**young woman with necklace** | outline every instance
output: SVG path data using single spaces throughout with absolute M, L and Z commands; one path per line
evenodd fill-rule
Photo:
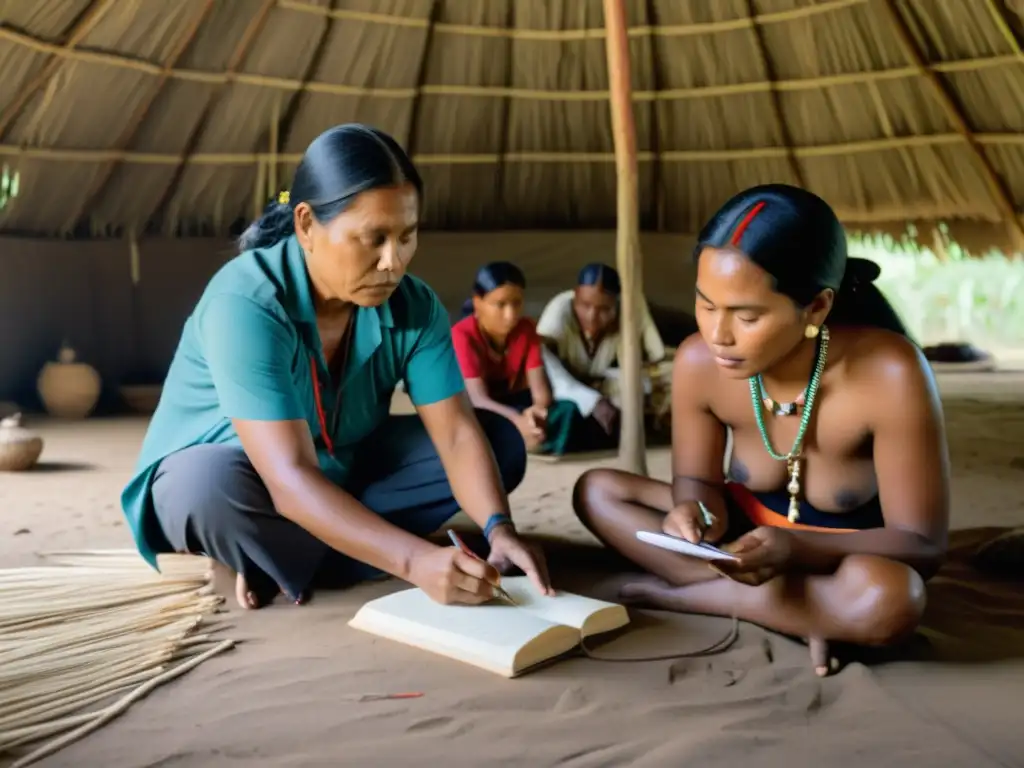
M 678 349 L 673 372 L 673 478 L 670 484 L 607 469 L 584 473 L 574 491 L 574 506 L 582 521 L 602 540 L 650 573 L 624 585 L 621 598 L 687 612 L 730 615 L 808 640 L 816 673 L 824 675 L 833 667 L 829 641 L 875 646 L 895 644 L 912 634 L 925 609 L 925 580 L 935 573 L 946 551 L 949 507 L 949 464 L 940 401 L 928 364 L 872 281 L 879 273 L 875 264 L 847 258 L 845 233 L 830 206 L 811 193 L 781 184 L 748 189 L 725 204 L 700 234 L 697 247 L 697 333 Z M 635 538 L 644 529 L 717 544 L 736 555 L 739 561 L 709 564 L 653 547 Z M 709 522 L 703 518 L 700 503 L 712 513 Z

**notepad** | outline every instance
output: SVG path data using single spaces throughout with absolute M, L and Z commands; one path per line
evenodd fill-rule
M 735 561 L 739 559 L 735 556 L 704 542 L 694 544 L 684 539 L 665 534 L 639 530 L 636 534 L 637 539 L 645 543 L 682 554 L 709 561 Z
M 472 665 L 508 678 L 516 677 L 578 648 L 583 638 L 616 630 L 629 623 L 629 615 L 622 605 L 562 592 L 552 596 L 539 595 L 527 577 L 502 578 L 502 585 L 517 602 L 518 606 L 496 601 L 477 606 L 439 604 L 418 588 L 403 590 L 365 603 L 349 623 L 350 627 Z

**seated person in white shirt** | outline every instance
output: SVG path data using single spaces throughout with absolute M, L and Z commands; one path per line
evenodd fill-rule
M 584 267 L 579 274 L 576 288 L 556 295 L 546 306 L 537 324 L 537 331 L 544 344 L 543 359 L 554 399 L 573 401 L 585 421 L 597 425 L 588 442 L 605 443 L 609 445 L 589 445 L 583 450 L 594 450 L 617 443 L 619 418 L 617 365 L 621 339 L 619 321 L 620 278 L 615 269 L 601 263 L 593 263 Z M 666 416 L 669 402 L 671 360 L 666 362 L 666 348 L 644 302 L 640 329 L 643 357 L 646 367 L 644 384 L 647 395 L 647 411 L 658 419 Z

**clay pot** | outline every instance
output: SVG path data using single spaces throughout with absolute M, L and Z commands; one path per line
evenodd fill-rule
M 162 393 L 162 384 L 155 385 L 125 385 L 120 388 L 120 394 L 132 411 L 142 414 L 152 414 L 156 409 Z
M 36 464 L 43 450 L 43 438 L 31 431 L 21 427 L 21 413 L 0 420 L 0 471 L 12 472 L 29 470 Z
M 82 419 L 88 416 L 96 406 L 101 392 L 101 380 L 97 371 L 90 365 L 76 361 L 76 352 L 65 344 L 61 349 L 56 362 L 49 362 L 43 367 L 37 382 L 37 388 L 41 399 L 48 413 L 59 418 Z

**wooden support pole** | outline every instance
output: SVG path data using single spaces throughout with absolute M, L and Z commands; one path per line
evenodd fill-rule
M 616 260 L 622 286 L 621 307 L 621 344 L 619 355 L 621 394 L 621 424 L 619 458 L 624 470 L 643 475 L 647 474 L 644 420 L 644 398 L 641 377 L 641 357 L 639 323 L 642 300 L 642 265 L 639 245 L 637 159 L 636 134 L 632 102 L 629 42 L 626 25 L 625 0 L 604 0 L 607 62 L 617 178 L 617 225 Z

